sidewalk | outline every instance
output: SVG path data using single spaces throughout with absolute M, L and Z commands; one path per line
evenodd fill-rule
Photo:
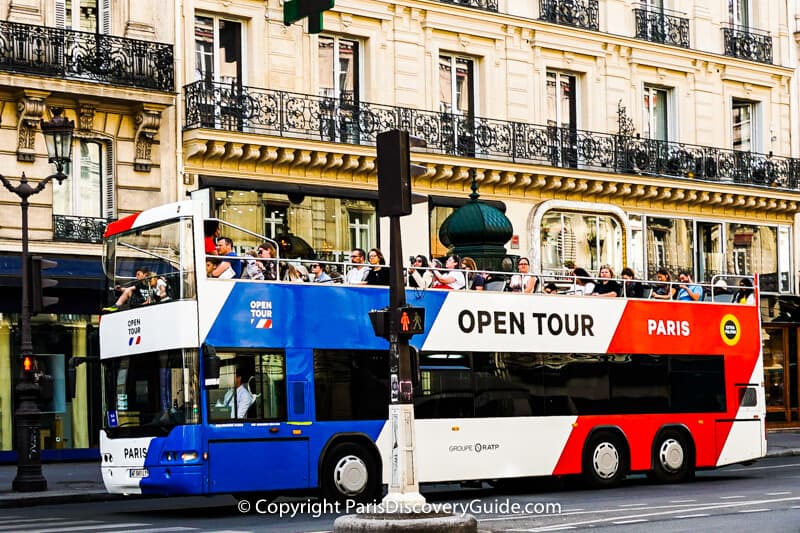
M 13 480 L 16 476 L 16 465 L 0 465 L 0 508 L 16 507 L 62 503 L 77 503 L 91 501 L 100 501 L 119 498 L 122 496 L 106 494 L 98 462 L 75 462 L 49 463 L 42 466 L 43 475 L 47 479 L 48 491 L 23 493 L 10 490 Z M 768 446 L 767 457 L 800 456 L 800 429 L 775 430 L 768 433 Z

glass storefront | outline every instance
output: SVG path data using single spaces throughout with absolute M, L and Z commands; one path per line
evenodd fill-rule
M 95 357 L 99 355 L 98 316 L 60 314 L 56 315 L 42 314 L 32 318 L 32 338 L 36 364 L 35 371 L 49 374 L 53 379 L 53 398 L 41 402 L 42 419 L 40 443 L 44 458 L 92 458 L 84 453 L 98 448 L 100 416 L 99 405 L 99 365 L 91 364 L 80 365 L 75 372 L 75 398 L 70 397 L 67 384 L 69 359 L 73 356 L 86 357 Z M 20 374 L 20 333 L 17 314 L 0 314 L 0 460 L 14 449 L 14 412 L 16 405 L 15 390 Z

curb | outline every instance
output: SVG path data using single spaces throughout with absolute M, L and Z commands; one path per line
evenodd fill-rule
M 0 508 L 9 508 L 68 503 L 83 503 L 109 501 L 124 499 L 131 497 L 117 494 L 108 494 L 105 490 L 99 491 L 87 492 L 60 492 L 54 491 L 51 493 L 44 491 L 40 493 L 15 493 L 9 497 L 4 497 L 0 494 Z

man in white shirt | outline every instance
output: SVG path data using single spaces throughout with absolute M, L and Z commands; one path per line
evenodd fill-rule
M 245 419 L 250 406 L 253 404 L 254 399 L 247 386 L 247 382 L 243 380 L 243 371 L 237 368 L 235 379 L 235 394 L 236 402 L 233 401 L 234 397 L 233 391 L 229 391 L 226 395 L 225 405 L 231 408 L 230 418 Z
M 348 271 L 345 277 L 345 283 L 350 284 L 355 284 L 359 285 L 365 283 L 365 279 L 369 271 L 369 270 L 365 265 L 365 260 L 366 252 L 362 249 L 356 248 L 352 250 L 350 257 L 350 262 L 356 265 L 352 267 Z

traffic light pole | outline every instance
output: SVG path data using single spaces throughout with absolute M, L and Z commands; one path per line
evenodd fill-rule
M 47 482 L 42 473 L 40 439 L 41 412 L 39 408 L 40 388 L 34 378 L 33 373 L 22 368 L 18 383 L 14 389 L 18 404 L 15 413 L 15 448 L 18 456 L 17 474 L 12 483 L 13 490 L 24 492 L 47 491 Z M 22 243 L 22 296 L 21 301 L 22 305 L 20 321 L 21 335 L 20 355 L 22 361 L 33 357 L 31 322 L 31 276 L 29 255 L 28 198 L 42 191 L 53 178 L 63 180 L 65 176 L 62 172 L 59 164 L 58 173 L 47 177 L 32 188 L 23 172 L 18 186 L 14 186 L 4 177 L 0 175 L 0 180 L 5 187 L 20 198 Z
M 409 335 L 401 335 L 400 322 L 401 310 L 406 304 L 402 259 L 402 246 L 400 226 L 400 216 L 390 216 L 390 291 L 389 322 L 391 401 L 389 408 L 389 417 L 391 432 L 391 470 L 387 494 L 383 501 L 386 509 L 409 513 L 419 509 L 426 499 L 420 494 L 416 470 L 412 373 L 410 359 Z

